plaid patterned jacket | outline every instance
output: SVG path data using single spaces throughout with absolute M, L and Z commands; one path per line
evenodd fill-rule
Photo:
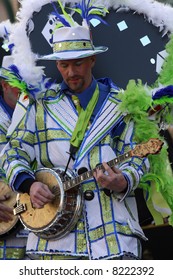
M 110 196 L 106 195 L 103 189 L 93 178 L 82 183 L 82 187 L 83 191 L 90 189 L 95 193 L 93 201 L 84 200 L 83 213 L 73 230 L 65 237 L 59 240 L 51 241 L 44 240 L 30 233 L 28 238 L 27 253 L 32 253 L 42 255 L 59 255 L 82 256 L 92 259 L 110 259 L 116 257 L 120 257 L 127 254 L 139 258 L 141 253 L 139 243 L 139 237 L 145 239 L 143 232 L 138 223 L 138 218 L 134 194 L 134 190 L 138 185 L 140 178 L 149 168 L 147 160 L 133 157 L 119 164 L 119 166 L 128 181 L 128 189 L 126 193 L 122 195 L 114 193 Z M 34 171 L 30 166 L 35 160 L 37 164 L 37 168 L 44 167 L 54 168 L 60 166 L 66 166 L 68 160 L 69 142 L 77 120 L 78 114 L 74 105 L 70 98 L 61 93 L 59 86 L 56 91 L 50 90 L 45 94 L 43 98 L 34 103 L 29 107 L 26 115 L 22 122 L 13 134 L 10 144 L 6 149 L 3 159 L 3 167 L 6 171 L 10 186 L 13 188 L 16 177 L 20 172 L 26 172 L 34 177 Z M 88 169 L 94 168 L 96 164 L 105 161 L 107 162 L 131 149 L 135 146 L 133 139 L 134 126 L 132 120 L 127 116 L 122 115 L 118 108 L 119 101 L 116 97 L 117 93 L 117 88 L 110 84 L 110 92 L 93 122 L 89 127 L 87 131 L 74 161 L 70 162 L 69 168 L 76 172 L 79 168 L 84 166 Z M 123 121 L 126 125 L 122 133 L 117 138 L 112 138 L 111 131 Z

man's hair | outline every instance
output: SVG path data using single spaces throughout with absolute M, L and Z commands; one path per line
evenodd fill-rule
M 1 78 L 0 80 L 0 96 L 3 96 L 3 91 L 1 83 Z
M 2 81 L 4 81 L 4 80 L 1 76 L 0 78 L 0 96 L 3 96 L 4 94 L 3 88 L 2 85 Z

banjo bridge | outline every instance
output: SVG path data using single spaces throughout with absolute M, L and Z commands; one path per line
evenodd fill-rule
M 27 209 L 26 204 L 21 204 L 19 205 L 13 209 L 13 214 L 16 215 L 20 214 L 26 211 Z

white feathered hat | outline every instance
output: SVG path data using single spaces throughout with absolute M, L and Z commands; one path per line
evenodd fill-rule
M 57 18 L 57 24 L 54 32 L 53 33 L 53 53 L 48 55 L 44 55 L 37 58 L 43 60 L 63 60 L 76 59 L 90 56 L 102 53 L 108 50 L 108 47 L 102 46 L 95 47 L 93 44 L 90 27 L 90 23 L 89 21 L 93 18 L 99 18 L 99 20 L 105 23 L 101 18 L 100 20 L 100 16 L 109 11 L 107 11 L 104 7 L 100 7 L 92 6 L 93 1 L 87 0 L 83 0 L 79 3 L 73 8 L 71 10 L 79 13 L 83 17 L 82 25 L 80 25 L 75 21 L 73 20 L 72 16 L 67 13 L 62 5 L 62 3 L 58 0 L 60 6 L 63 13 L 63 15 L 59 14 L 53 2 L 55 11 L 54 15 L 55 14 Z

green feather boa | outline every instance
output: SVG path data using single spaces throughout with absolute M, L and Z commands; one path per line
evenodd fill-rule
M 173 85 L 173 34 L 171 34 L 170 39 L 166 46 L 166 50 L 168 55 L 167 56 L 163 64 L 161 72 L 160 71 L 159 76 L 154 86 L 155 87 L 160 84 L 165 85 L 163 86 Z
M 151 86 L 151 90 L 160 86 L 161 85 L 166 86 L 173 85 L 173 34 L 171 34 L 170 37 L 170 39 L 166 46 L 167 57 L 166 58 L 162 66 L 162 70 L 160 72 L 158 78 L 155 83 Z M 158 116 L 158 117 L 162 118 L 163 121 L 168 124 L 173 124 L 173 105 L 172 107 L 173 102 L 173 98 L 172 97 L 168 97 L 164 96 L 159 99 L 155 100 L 153 100 L 153 105 L 162 105 L 164 106 L 164 110 L 159 113 Z
M 152 107 L 152 98 L 148 93 L 148 89 L 142 85 L 142 81 L 135 82 L 134 80 L 130 80 L 125 91 L 118 94 L 118 98 L 122 101 L 120 104 L 120 110 L 124 113 L 130 114 L 134 120 L 135 126 L 135 131 L 134 133 L 135 141 L 140 143 L 146 142 L 151 138 L 160 138 L 163 142 L 163 138 L 159 134 L 159 128 L 157 122 L 148 118 L 148 114 L 147 110 Z M 140 187 L 147 189 L 150 193 L 150 186 L 149 182 L 154 182 L 158 192 L 160 192 L 172 211 L 173 212 L 173 176 L 167 172 L 166 162 L 168 162 L 168 157 L 167 148 L 164 144 L 159 154 L 155 155 L 150 155 L 148 156 L 150 163 L 150 173 L 144 175 L 141 180 Z M 169 219 L 169 223 L 173 226 L 173 213 Z

